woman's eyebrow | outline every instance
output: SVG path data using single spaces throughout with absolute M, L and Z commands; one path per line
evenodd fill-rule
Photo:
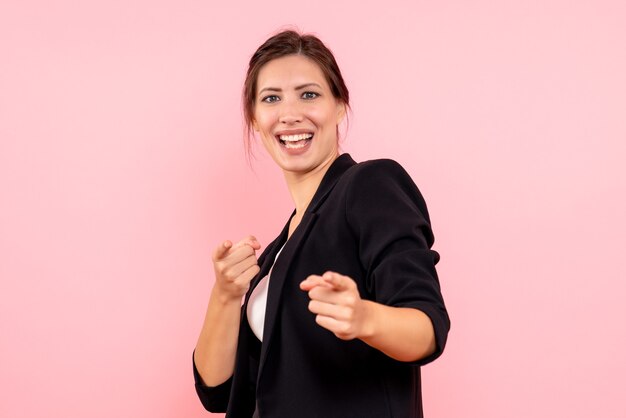
M 279 88 L 273 87 L 267 87 L 262 89 L 257 93 L 259 94 L 263 93 L 265 91 L 278 92 L 283 91 Z
M 315 86 L 319 88 L 321 88 L 321 86 L 319 84 L 315 83 L 305 83 L 307 84 L 300 85 L 295 88 L 295 90 L 300 90 L 308 87 Z
M 319 84 L 315 83 L 306 83 L 295 87 L 295 90 L 300 90 L 305 88 L 314 86 L 320 88 L 322 87 Z M 266 91 L 271 92 L 281 92 L 282 90 L 281 88 L 273 87 L 266 87 L 262 89 L 261 89 L 258 94 L 260 94 Z

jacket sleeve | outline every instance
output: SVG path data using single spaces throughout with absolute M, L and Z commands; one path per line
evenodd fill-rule
M 439 260 L 439 254 L 431 249 L 434 239 L 425 202 L 415 183 L 399 164 L 391 160 L 376 160 L 362 163 L 355 172 L 346 196 L 346 219 L 358 243 L 360 260 L 365 273 L 365 287 L 369 296 L 376 302 L 395 307 L 412 307 L 424 312 L 432 320 L 436 341 L 436 349 L 433 354 L 414 363 L 421 365 L 428 363 L 440 356 L 445 346 L 450 323 L 441 292 L 435 265 Z
M 201 402 L 205 409 L 211 412 L 226 412 L 230 395 L 232 376 L 226 382 L 214 387 L 207 386 L 204 384 L 195 364 L 195 358 L 192 354 L 193 372 L 196 391 Z

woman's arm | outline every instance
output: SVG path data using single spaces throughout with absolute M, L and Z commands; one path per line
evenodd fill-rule
M 340 238 L 356 240 L 362 276 L 349 277 L 333 272 L 310 276 L 300 285 L 310 295 L 309 310 L 316 314 L 316 322 L 342 339 L 358 338 L 397 360 L 425 364 L 437 358 L 443 352 L 450 324 L 441 293 L 435 265 L 439 259 L 439 254 L 431 249 L 434 240 L 425 202 L 413 181 L 400 165 L 390 160 L 377 160 L 360 164 L 351 174 L 345 197 L 346 221 L 352 234 Z
M 210 296 L 203 326 L 194 353 L 194 362 L 204 384 L 208 386 L 217 386 L 228 380 L 233 375 L 240 322 L 241 308 L 241 299 L 248 289 L 250 282 L 259 271 L 255 250 L 260 249 L 260 245 L 254 237 L 248 237 L 234 245 L 229 241 L 224 242 L 213 253 L 213 259 L 215 274 L 215 283 Z
M 392 307 L 371 301 L 361 299 L 356 284 L 350 277 L 327 271 L 323 276 L 312 275 L 301 283 L 301 288 L 310 294 L 309 310 L 316 315 L 316 323 L 334 333 L 339 338 L 346 340 L 357 338 L 397 360 L 407 362 L 418 361 L 434 353 L 436 346 L 434 330 L 430 318 L 423 312 L 414 308 Z

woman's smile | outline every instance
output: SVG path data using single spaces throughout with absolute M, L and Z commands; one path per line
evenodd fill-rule
M 279 135 L 279 140 L 286 148 L 293 149 L 298 149 L 303 147 L 312 140 L 314 134 L 310 133 L 305 134 L 285 135 Z
M 314 136 L 314 132 L 301 132 L 301 129 L 296 131 L 282 131 L 277 134 L 276 137 L 284 152 L 290 155 L 296 155 L 304 153 L 309 147 L 313 140 Z

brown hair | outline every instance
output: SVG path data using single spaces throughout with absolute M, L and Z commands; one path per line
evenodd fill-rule
M 245 125 L 245 134 L 246 148 L 250 153 L 250 146 L 251 128 L 254 115 L 257 84 L 258 75 L 262 67 L 271 60 L 290 55 L 302 55 L 314 61 L 319 67 L 323 73 L 334 97 L 349 108 L 349 93 L 333 54 L 316 36 L 308 34 L 300 34 L 293 30 L 285 30 L 271 37 L 262 44 L 251 57 L 243 89 L 243 105 Z

